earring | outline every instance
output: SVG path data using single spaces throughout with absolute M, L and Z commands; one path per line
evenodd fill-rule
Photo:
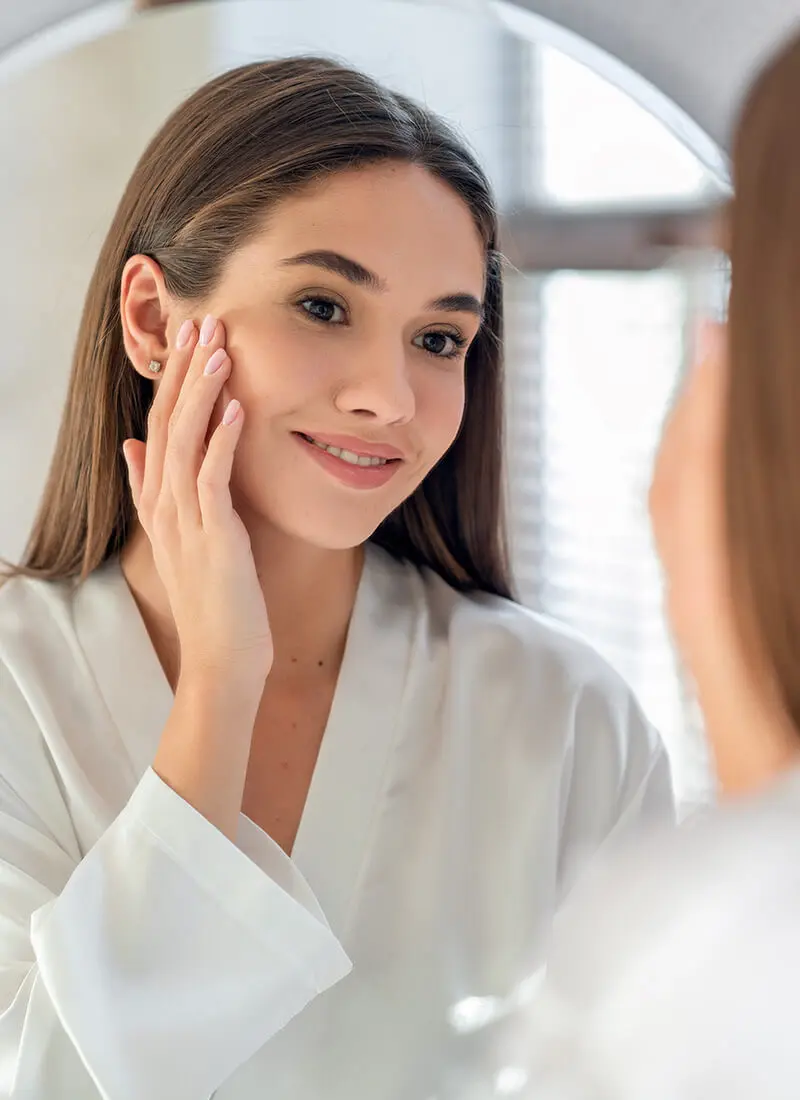
M 160 372 L 162 368 L 162 364 L 158 361 L 152 359 L 149 364 L 148 368 L 152 373 L 156 374 Z

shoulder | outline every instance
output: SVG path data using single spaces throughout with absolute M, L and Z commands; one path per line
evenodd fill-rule
M 68 581 L 47 581 L 35 578 L 15 576 L 0 583 L 0 675 L 4 686 L 9 677 L 27 679 L 29 675 L 45 675 L 52 662 L 63 662 L 65 648 L 71 650 L 74 633 L 72 610 L 76 584 Z
M 26 696 L 31 694 L 29 690 L 37 681 L 46 684 L 54 678 L 68 675 L 71 655 L 76 649 L 73 608 L 77 584 L 67 581 L 51 581 L 21 576 L 15 576 L 0 582 L 0 705 L 5 706 L 15 684 Z
M 68 714 L 73 717 L 66 728 L 79 727 L 86 717 L 81 702 L 94 691 L 94 678 L 83 647 L 80 629 L 80 608 L 87 598 L 103 600 L 103 582 L 109 571 L 102 566 L 83 582 L 73 579 L 54 581 L 18 576 L 4 580 L 0 587 L 0 718 L 19 729 L 28 720 L 40 728 L 58 725 L 58 715 Z
M 795 912 L 800 906 L 800 770 L 786 776 L 758 796 L 700 810 L 677 827 L 655 826 L 613 853 L 586 880 L 581 891 L 562 916 L 563 924 L 556 941 L 571 959 L 586 952 L 587 972 L 596 971 L 596 996 L 605 983 L 612 983 L 623 959 L 636 958 L 641 969 L 676 971 L 685 965 L 693 967 L 722 948 L 730 935 L 737 941 L 746 924 L 785 894 Z
M 71 705 L 74 694 L 81 692 L 84 680 L 72 618 L 74 584 L 66 582 L 52 582 L 16 576 L 0 584 L 0 786 L 4 803 L 11 797 L 34 812 L 54 836 L 70 837 L 71 829 L 57 773 L 64 756 L 53 748 L 52 729 L 62 723 L 64 707 L 73 718 L 76 729 L 84 729 L 81 711 Z
M 507 742 L 525 748 L 513 758 L 526 761 L 534 774 L 549 775 L 559 821 L 559 879 L 566 892 L 592 853 L 613 834 L 621 836 L 648 820 L 674 820 L 675 810 L 671 769 L 660 737 L 645 716 L 631 688 L 597 650 L 570 628 L 506 599 L 490 595 L 458 593 L 437 576 L 423 570 L 420 582 L 430 634 L 441 638 L 440 659 L 445 664 L 448 691 L 458 697 L 458 713 L 470 715 L 470 721 L 497 749 Z
M 794 767 L 758 793 L 725 801 L 721 805 L 698 810 L 677 829 L 656 831 L 633 846 L 613 872 L 620 888 L 636 889 L 643 884 L 655 913 L 671 916 L 705 906 L 727 923 L 735 912 L 751 907 L 759 908 L 767 895 L 788 887 L 800 903 L 800 768 Z
M 69 609 L 76 586 L 76 582 L 64 581 L 50 581 L 23 576 L 0 579 L 0 646 L 12 645 L 26 636 L 37 632 L 43 625 L 54 625 L 68 617 Z
M 422 571 L 422 586 L 433 629 L 446 636 L 451 652 L 471 662 L 480 681 L 490 679 L 515 689 L 521 698 L 536 698 L 540 703 L 548 699 L 569 704 L 576 725 L 593 724 L 603 717 L 615 716 L 627 722 L 641 717 L 638 705 L 629 686 L 603 656 L 581 635 L 567 626 L 510 600 L 483 593 L 460 593 L 429 571 Z
M 510 726 L 535 732 L 537 743 L 557 753 L 563 761 L 562 779 L 574 795 L 589 805 L 596 804 L 592 791 L 615 789 L 623 798 L 658 765 L 665 803 L 671 800 L 671 780 L 661 739 L 647 720 L 631 688 L 603 656 L 574 630 L 512 601 L 488 594 L 458 592 L 429 570 L 421 570 L 418 581 L 428 637 L 439 639 L 447 657 L 448 677 L 460 692 L 490 700 L 496 718 L 493 728 L 505 721 Z
M 587 1038 L 610 1066 L 644 1091 L 631 1088 L 630 1095 L 644 1095 L 646 1076 L 671 1082 L 671 1095 L 724 1095 L 721 1083 L 728 1072 L 767 1071 L 774 1055 L 786 1054 L 796 993 L 797 915 L 800 910 L 800 769 L 757 796 L 699 813 L 677 829 L 658 829 L 628 845 L 585 877 L 557 922 L 540 1009 L 544 1019 L 551 1015 L 567 1022 L 570 1036 L 565 1048 L 574 1062 Z M 629 1051 L 648 1049 L 647 1064 L 630 1064 Z M 766 1042 L 775 1049 L 754 1060 L 753 1048 Z M 685 1091 L 690 1080 L 706 1083 L 703 1092 Z M 747 1035 L 743 1049 L 729 1042 L 731 1034 Z M 741 1095 L 768 1095 L 751 1082 Z M 687 1055 L 679 1062 L 673 1057 L 677 1049 Z
M 582 636 L 567 626 L 511 600 L 480 592 L 463 593 L 454 589 L 430 570 L 422 570 L 422 577 L 428 605 L 439 626 L 454 642 L 463 637 L 483 648 L 500 648 L 509 653 L 516 652 L 525 660 L 543 664 L 551 671 L 558 670 L 566 677 L 582 683 L 595 680 L 622 683 L 608 664 Z

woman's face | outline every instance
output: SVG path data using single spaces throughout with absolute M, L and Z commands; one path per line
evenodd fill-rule
M 484 286 L 485 250 L 466 204 L 448 187 L 418 165 L 388 164 L 337 174 L 314 189 L 282 202 L 271 212 L 263 232 L 233 256 L 206 307 L 225 324 L 233 367 L 229 390 L 245 407 L 245 424 L 234 467 L 233 490 L 237 506 L 248 516 L 322 548 L 344 548 L 360 544 L 418 485 L 449 448 L 458 433 L 464 408 L 466 351 L 478 332 Z

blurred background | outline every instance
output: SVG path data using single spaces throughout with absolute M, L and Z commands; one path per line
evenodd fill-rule
M 726 274 L 717 215 L 728 194 L 726 158 L 719 138 L 621 61 L 519 5 L 475 0 L 214 0 L 193 2 L 73 4 L 72 18 L 22 28 L 20 11 L 0 17 L 6 47 L 0 54 L 0 227 L 4 252 L 0 276 L 0 322 L 3 338 L 0 384 L 0 555 L 13 558 L 21 553 L 52 453 L 83 296 L 101 242 L 131 170 L 147 141 L 177 103 L 215 73 L 258 57 L 322 52 L 362 67 L 400 91 L 417 96 L 454 122 L 473 145 L 494 180 L 503 217 L 503 246 L 509 262 L 507 285 L 509 501 L 514 568 L 523 601 L 571 625 L 598 647 L 632 685 L 673 755 L 680 794 L 688 803 L 705 796 L 711 781 L 698 721 L 678 668 L 663 617 L 661 582 L 646 519 L 646 491 L 663 416 L 686 363 L 698 314 L 724 308 Z

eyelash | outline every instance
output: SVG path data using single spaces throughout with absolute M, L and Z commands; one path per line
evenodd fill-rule
M 445 354 L 438 354 L 425 348 L 419 348 L 436 359 L 455 359 L 461 357 L 461 353 L 468 342 L 464 336 L 456 332 L 432 330 L 421 335 L 440 335 L 452 341 L 455 350 Z M 343 322 L 335 322 L 318 317 L 305 308 L 308 303 L 323 303 L 334 307 L 346 313 L 345 307 L 335 300 L 318 295 L 304 297 L 297 302 L 298 309 L 313 322 L 324 325 L 339 324 Z

